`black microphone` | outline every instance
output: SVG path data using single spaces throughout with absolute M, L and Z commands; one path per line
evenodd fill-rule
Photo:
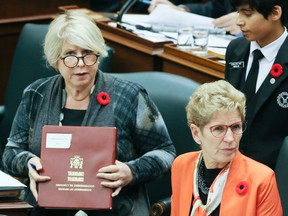
M 122 27 L 119 24 L 121 23 L 123 15 L 139 0 L 129 0 L 127 1 L 126 1 L 124 5 L 121 8 L 117 16 L 117 20 L 116 18 L 117 23 L 117 27 Z

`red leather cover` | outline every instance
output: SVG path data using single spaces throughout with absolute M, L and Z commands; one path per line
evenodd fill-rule
M 39 206 L 49 208 L 91 209 L 112 209 L 112 190 L 104 187 L 100 185 L 101 180 L 96 177 L 99 169 L 104 166 L 115 164 L 116 147 L 117 137 L 117 129 L 113 127 L 55 126 L 43 126 L 42 133 L 41 156 L 41 161 L 43 168 L 40 175 L 46 175 L 51 177 L 51 181 L 43 183 L 39 183 L 38 194 L 38 202 Z M 68 141 L 71 145 L 67 147 L 67 139 L 72 141 Z

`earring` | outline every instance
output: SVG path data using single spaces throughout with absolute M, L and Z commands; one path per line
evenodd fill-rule
M 201 145 L 202 144 L 200 139 L 198 142 L 197 140 L 197 144 Z

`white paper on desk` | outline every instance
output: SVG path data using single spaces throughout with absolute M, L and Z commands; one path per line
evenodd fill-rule
M 72 134 L 68 134 L 54 133 L 47 133 L 46 136 L 46 148 L 53 148 L 66 149 L 70 148 L 72 140 Z
M 223 48 L 227 48 L 227 47 L 231 40 L 235 39 L 236 37 L 228 35 L 216 35 L 210 34 L 209 36 L 208 43 L 208 47 Z
M 122 21 L 125 22 L 133 24 L 139 24 L 144 23 L 154 25 L 163 25 L 179 27 L 182 26 L 191 26 L 195 25 L 200 26 L 205 26 L 209 27 L 214 28 L 214 24 L 211 22 L 215 19 L 209 17 L 198 15 L 193 13 L 183 12 L 172 8 L 168 6 L 163 4 L 159 4 L 149 15 L 144 15 L 126 14 L 123 16 Z
M 208 50 L 209 50 L 220 55 L 225 56 L 227 47 L 231 40 L 235 39 L 236 38 L 235 36 L 227 35 L 215 35 L 211 34 L 209 35 L 208 44 Z
M 19 181 L 7 174 L 0 170 L 0 191 L 2 190 L 6 190 L 13 189 L 11 190 L 17 189 L 21 189 L 26 187 L 27 186 L 23 184 Z
M 209 50 L 220 55 L 221 55 L 225 56 L 226 52 L 226 48 L 222 48 L 208 47 L 208 51 Z
M 153 42 L 155 43 L 160 42 L 167 41 L 176 42 L 175 39 L 164 36 L 166 35 L 162 33 L 157 33 L 145 30 L 140 30 L 135 27 L 136 26 L 132 24 L 132 25 L 126 23 L 122 23 L 122 26 L 126 28 L 127 29 L 140 37 Z M 116 28 L 117 27 L 117 23 L 113 22 L 108 23 L 108 25 L 109 25 Z
M 148 23 L 153 24 L 162 24 L 166 25 L 183 26 L 190 26 L 197 25 L 209 26 L 214 27 L 214 24 L 211 22 L 215 19 L 209 17 L 198 15 L 193 13 L 180 11 L 172 8 L 167 5 L 162 4 L 158 4 L 156 8 L 148 16 Z
M 235 39 L 236 37 L 229 35 L 216 35 L 210 34 L 209 36 L 208 43 L 208 47 L 224 48 L 228 48 L 227 47 L 231 40 Z
M 133 25 L 144 23 L 148 23 L 149 19 L 149 15 L 135 14 L 124 14 L 122 18 L 122 22 L 126 23 L 135 24 Z
M 208 43 L 208 47 L 220 48 L 224 48 L 226 49 L 231 40 L 232 40 L 236 38 L 235 36 L 227 35 L 218 35 L 210 34 L 209 36 Z M 174 41 L 176 42 L 177 38 L 177 33 L 175 32 L 162 32 L 162 34 L 175 39 Z
M 176 43 L 176 40 L 169 38 L 167 38 L 164 34 L 151 32 L 152 31 L 142 30 L 135 30 L 132 32 L 136 34 L 140 37 L 144 38 L 153 42 L 158 43 L 156 42 L 170 41 L 174 43 Z

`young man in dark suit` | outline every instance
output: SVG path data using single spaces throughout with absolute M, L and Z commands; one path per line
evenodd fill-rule
M 240 151 L 246 155 L 265 164 L 274 169 L 278 154 L 284 137 L 288 135 L 288 128 L 287 124 L 288 116 L 288 43 L 287 30 L 284 25 L 287 21 L 288 13 L 288 0 L 231 0 L 232 6 L 236 8 L 238 12 L 237 24 L 240 28 L 244 37 L 233 40 L 228 46 L 226 54 L 226 64 L 225 79 L 237 88 L 244 92 L 247 98 L 247 113 L 246 118 L 247 124 L 247 128 L 243 135 L 240 145 Z M 259 60 L 256 60 L 258 54 Z

